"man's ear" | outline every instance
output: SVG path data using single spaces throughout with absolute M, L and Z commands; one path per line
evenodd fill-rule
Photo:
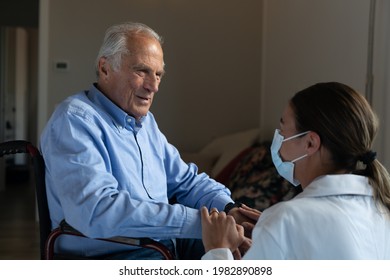
M 109 74 L 109 72 L 110 66 L 106 57 L 101 57 L 99 60 L 98 64 L 98 68 L 99 76 L 100 77 L 103 79 L 107 77 Z
M 312 155 L 313 154 L 320 149 L 321 145 L 321 141 L 320 137 L 316 132 L 310 131 L 307 136 L 307 151 L 308 155 Z

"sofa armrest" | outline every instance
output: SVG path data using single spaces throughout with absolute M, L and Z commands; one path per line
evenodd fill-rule
M 183 152 L 181 154 L 182 159 L 186 162 L 194 162 L 198 167 L 200 172 L 205 172 L 213 178 L 216 178 L 221 171 L 238 155 L 244 150 L 259 140 L 259 129 L 250 129 L 218 137 L 213 140 L 198 152 L 193 153 Z

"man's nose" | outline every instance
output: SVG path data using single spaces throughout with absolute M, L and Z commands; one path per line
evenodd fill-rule
M 160 78 L 156 76 L 152 75 L 154 76 L 148 76 L 144 81 L 144 85 L 145 89 L 146 89 L 150 92 L 158 92 L 159 88 Z

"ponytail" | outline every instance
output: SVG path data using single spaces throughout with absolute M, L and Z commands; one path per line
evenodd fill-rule
M 368 163 L 366 167 L 365 174 L 369 179 L 371 185 L 374 191 L 374 195 L 376 199 L 382 203 L 387 208 L 390 214 L 390 178 L 389 174 L 386 169 L 379 161 L 375 159 L 370 163 Z

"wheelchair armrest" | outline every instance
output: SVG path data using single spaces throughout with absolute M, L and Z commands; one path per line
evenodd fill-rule
M 148 238 L 137 238 L 118 236 L 107 238 L 95 238 L 99 240 L 116 243 L 145 248 L 149 248 L 155 250 L 159 252 L 163 255 L 165 259 L 174 259 L 174 254 L 164 245 L 155 240 Z M 70 235 L 88 238 L 70 225 L 64 220 L 60 222 L 60 226 L 51 232 L 47 241 L 46 246 L 46 259 L 52 259 L 54 254 L 54 244 L 56 239 L 61 235 Z

